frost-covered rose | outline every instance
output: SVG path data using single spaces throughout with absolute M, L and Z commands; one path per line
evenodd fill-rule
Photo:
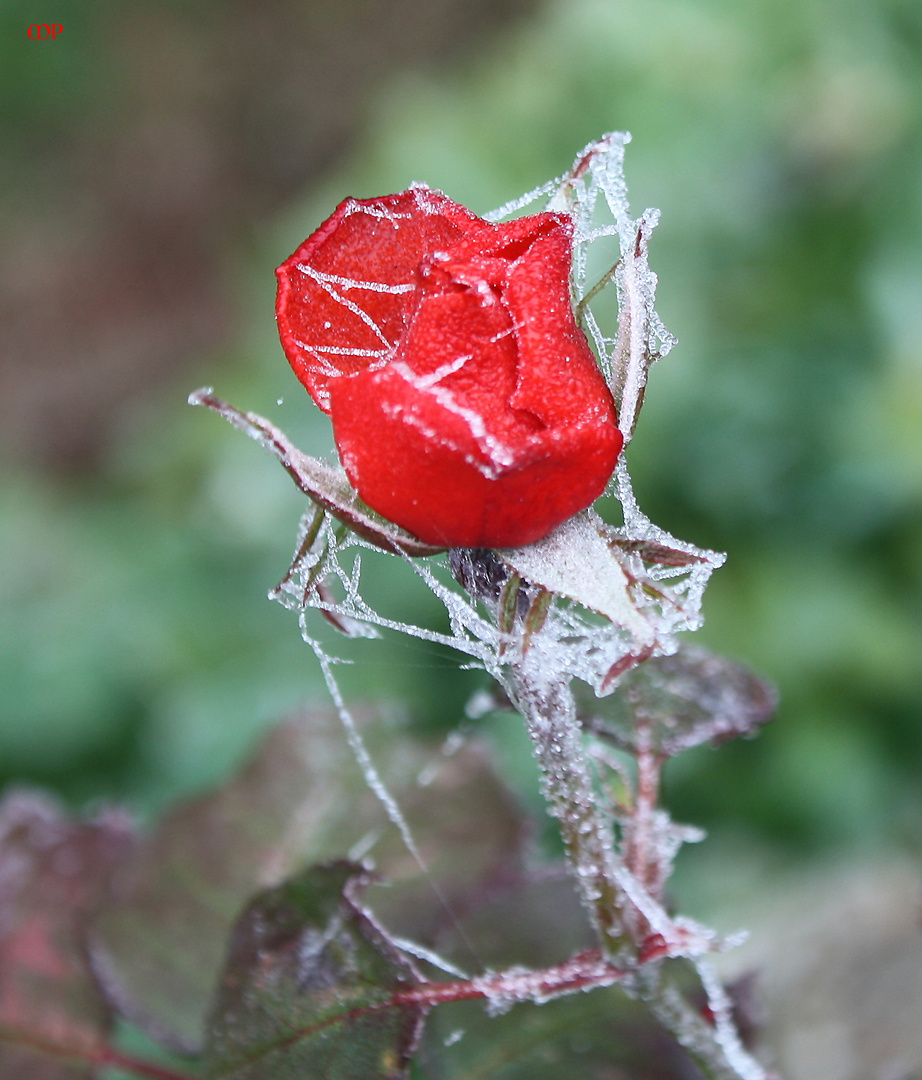
M 516 547 L 536 541 L 598 497 L 610 477 L 622 445 L 613 400 L 573 312 L 570 293 L 572 226 L 568 215 L 545 212 L 493 225 L 440 193 L 420 185 L 398 194 L 369 200 L 348 199 L 278 270 L 278 323 L 283 347 L 295 372 L 320 407 L 331 415 L 335 440 L 349 479 L 369 507 L 429 543 L 453 547 Z

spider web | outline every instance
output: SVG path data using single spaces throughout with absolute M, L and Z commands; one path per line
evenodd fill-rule
M 607 490 L 621 505 L 623 525 L 609 526 L 592 510 L 582 512 L 535 545 L 495 552 L 492 583 L 461 593 L 445 558 L 404 560 L 445 606 L 451 630 L 446 633 L 391 618 L 373 609 L 362 596 L 360 575 L 375 547 L 316 510 L 305 515 L 292 568 L 272 596 L 299 613 L 302 634 L 324 663 L 331 663 L 308 625 L 306 611 L 318 608 L 337 628 L 350 636 L 370 636 L 388 629 L 456 649 L 508 687 L 508 667 L 521 643 L 500 627 L 499 606 L 504 588 L 522 583 L 523 597 L 541 595 L 545 604 L 541 624 L 528 639 L 560 673 L 587 681 L 600 695 L 612 692 L 621 674 L 645 658 L 676 651 L 675 633 L 696 629 L 701 623 L 701 598 L 711 573 L 725 557 L 681 541 L 653 524 L 637 505 L 623 453 Z M 493 223 L 533 205 L 569 214 L 574 224 L 573 289 L 579 313 L 615 397 L 627 445 L 641 408 L 648 370 L 676 344 L 654 310 L 656 276 L 649 267 L 646 249 L 660 213 L 647 209 L 637 220 L 631 217 L 623 166 L 628 133 L 612 133 L 582 149 L 570 171 L 484 216 Z M 357 313 L 383 343 L 388 339 L 360 305 L 362 291 L 405 291 L 407 287 L 317 273 L 301 266 L 351 313 Z M 616 325 L 605 327 L 590 305 L 608 278 L 615 282 L 618 304 Z M 438 193 L 413 185 L 418 210 L 439 213 Z M 600 284 L 591 280 L 590 268 L 600 263 L 610 268 Z M 322 363 L 319 345 L 309 347 Z M 373 210 L 355 203 L 355 212 Z M 382 219 L 395 216 L 382 210 Z

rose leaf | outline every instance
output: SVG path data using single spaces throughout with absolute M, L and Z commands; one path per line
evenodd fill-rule
M 583 721 L 590 730 L 613 741 L 630 752 L 637 752 L 642 746 L 663 757 L 671 757 L 701 743 L 717 744 L 736 737 L 752 737 L 771 717 L 776 705 L 776 694 L 773 687 L 740 664 L 699 647 L 683 644 L 674 655 L 651 658 L 625 675 L 615 692 L 609 698 L 580 701 L 584 710 Z
M 420 1035 L 425 1009 L 419 1003 L 400 1001 L 399 996 L 413 990 L 421 982 L 408 961 L 356 902 L 355 893 L 368 882 L 367 873 L 357 864 L 341 861 L 315 866 L 277 888 L 261 893 L 244 911 L 233 932 L 226 968 L 216 997 L 206 1049 L 207 1075 L 213 1080 L 396 1080 L 407 1077 L 409 1060 Z
M 88 1080 L 96 1074 L 90 1063 L 110 1028 L 111 1012 L 85 960 L 82 935 L 88 912 L 99 902 L 113 868 L 134 842 L 124 817 L 111 811 L 90 822 L 70 822 L 47 796 L 27 791 L 13 791 L 0 804 L 0 1076 L 36 1080 Z
M 375 890 L 389 919 L 393 913 L 401 933 L 433 939 L 452 919 L 433 890 L 432 881 L 416 865 L 355 760 L 338 717 L 331 711 L 315 710 L 274 730 L 241 773 L 221 788 L 176 806 L 121 869 L 114 884 L 112 900 L 99 915 L 90 936 L 94 968 L 117 1010 L 162 1043 L 189 1053 L 201 1048 L 208 1010 L 225 956 L 227 937 L 241 908 L 259 890 L 276 885 L 312 863 L 342 856 L 360 844 L 390 887 Z M 423 859 L 453 909 L 465 910 L 515 863 L 523 832 L 520 814 L 476 744 L 467 744 L 449 755 L 408 738 L 405 728 L 358 717 L 363 737 L 378 770 L 403 811 Z

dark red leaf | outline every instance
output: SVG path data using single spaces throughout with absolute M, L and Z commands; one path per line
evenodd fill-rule
M 641 747 L 663 757 L 670 757 L 701 743 L 719 743 L 735 737 L 753 736 L 771 717 L 776 705 L 776 695 L 773 687 L 740 664 L 699 647 L 683 645 L 674 655 L 649 659 L 624 675 L 616 691 L 609 697 L 582 701 L 584 722 L 597 733 L 613 740 L 626 749 L 635 751 Z
M 91 974 L 83 949 L 83 934 L 88 913 L 100 902 L 114 866 L 125 856 L 133 841 L 125 819 L 113 812 L 86 823 L 69 821 L 49 798 L 32 792 L 13 792 L 0 805 L 0 1076 L 14 1080 L 87 1080 L 95 1074 L 90 1063 L 110 1026 L 111 1012 Z
M 400 1080 L 408 1075 L 408 1064 L 419 1037 L 425 1010 L 421 1004 L 394 1001 L 395 996 L 411 990 L 421 982 L 410 963 L 357 903 L 357 892 L 367 881 L 367 873 L 355 863 L 338 862 L 317 866 L 279 887 L 261 894 L 248 907 L 234 928 L 229 955 L 210 1026 L 206 1057 L 209 1078 L 222 1080 Z
M 267 739 L 246 768 L 223 788 L 177 806 L 119 871 L 112 901 L 99 916 L 91 938 L 94 967 L 118 1010 L 168 1045 L 191 1052 L 201 1047 L 205 1020 L 226 951 L 227 936 L 241 908 L 259 889 L 277 884 L 312 863 L 344 855 L 361 841 L 392 887 L 379 890 L 382 909 L 400 916 L 400 933 L 434 936 L 453 920 L 432 888 L 435 879 L 453 910 L 466 911 L 490 884 L 515 868 L 522 839 L 521 817 L 480 750 L 471 745 L 446 758 L 434 747 L 413 742 L 402 725 L 362 723 L 375 762 L 405 813 L 432 878 L 422 875 L 357 765 L 337 715 L 320 709 L 278 728 Z

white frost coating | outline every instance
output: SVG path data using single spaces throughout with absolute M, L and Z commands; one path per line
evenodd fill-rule
M 600 958 L 593 961 L 584 956 L 545 970 L 534 970 L 519 966 L 509 968 L 500 973 L 488 971 L 471 982 L 485 997 L 488 1014 L 493 1016 L 505 1013 L 516 1004 L 526 1002 L 542 1004 L 568 994 L 613 985 L 623 979 L 623 973 Z
M 408 939 L 391 935 L 391 942 L 401 950 L 419 959 L 423 960 L 458 979 L 469 979 L 470 975 L 457 966 L 442 957 L 436 952 Z
M 707 996 L 709 1006 L 714 1019 L 717 1041 L 723 1050 L 727 1061 L 736 1071 L 741 1080 L 767 1080 L 766 1070 L 743 1048 L 735 1023 L 732 1018 L 732 1006 L 726 991 L 709 962 L 699 958 L 695 963 L 695 967 Z
M 426 873 L 426 867 L 408 824 L 373 763 L 353 717 L 346 705 L 332 670 L 332 664 L 337 662 L 326 654 L 319 642 L 305 636 L 305 641 L 312 647 L 320 665 L 328 689 L 346 733 L 351 748 L 368 786 L 382 804 L 390 821 L 396 826 L 408 850 L 422 871 Z
M 426 376 L 419 376 L 402 361 L 394 361 L 389 367 L 415 389 L 427 394 L 448 412 L 460 418 L 467 426 L 471 436 L 485 457 L 481 457 L 465 452 L 463 456 L 465 462 L 489 479 L 494 479 L 515 460 L 515 455 L 503 442 L 488 432 L 480 414 L 461 405 L 449 390 L 439 385 L 438 381 L 450 373 L 447 368 L 454 365 L 456 370 L 472 357 L 466 356 Z M 392 417 L 401 416 L 406 424 L 414 427 L 434 442 L 451 445 L 444 432 L 428 427 L 413 409 L 400 404 L 395 406 L 383 405 L 382 412 Z
M 599 529 L 602 520 L 588 510 L 569 519 L 542 540 L 526 547 L 502 553 L 505 559 L 526 580 L 572 600 L 605 616 L 613 624 L 627 631 L 638 648 L 652 645 L 655 639 L 655 630 L 637 608 L 631 596 L 631 580 L 617 561 Z
M 340 285 L 347 289 L 359 289 L 396 295 L 413 292 L 416 287 L 414 283 L 396 284 L 387 284 L 378 282 L 349 278 L 320 271 L 307 264 L 300 263 L 296 266 L 300 272 L 318 282 Z M 330 324 L 324 324 L 329 328 Z
M 648 239 L 660 216 L 657 210 L 648 210 L 636 220 L 631 218 L 623 167 L 625 146 L 630 140 L 629 133 L 611 133 L 580 151 L 571 172 L 486 216 L 490 220 L 498 220 L 550 194 L 547 210 L 569 213 L 574 224 L 573 285 L 576 296 L 583 299 L 597 283 L 587 280 L 588 252 L 593 244 L 618 237 L 618 250 L 612 252 L 619 302 L 619 323 L 616 334 L 604 334 L 592 313 L 584 310 L 585 323 L 602 368 L 611 383 L 619 409 L 620 425 L 628 442 L 635 423 L 649 366 L 673 347 L 676 339 L 664 328 L 654 309 L 656 275 L 648 268 L 647 251 Z M 600 203 L 604 205 L 610 220 L 600 221 Z
M 703 594 L 712 572 L 725 562 L 726 554 L 699 548 L 687 542 L 678 540 L 666 531 L 653 524 L 637 505 L 626 464 L 623 456 L 616 467 L 614 481 L 624 517 L 624 528 L 615 531 L 627 541 L 650 542 L 686 558 L 686 563 L 679 560 L 666 561 L 649 567 L 650 578 L 662 584 L 672 580 L 675 584 L 669 586 L 673 601 L 682 600 L 674 609 L 675 620 L 670 632 L 699 629 L 702 621 L 701 606 Z
M 376 323 L 358 304 L 346 298 L 337 290 L 332 279 L 327 275 L 315 270 L 307 264 L 299 264 L 298 268 L 301 272 L 310 277 L 339 304 L 355 315 L 371 329 L 387 348 L 394 348 L 385 336 Z M 351 282 L 347 279 L 337 279 L 341 282 L 345 281 L 349 287 L 367 288 L 362 282 Z
M 307 351 L 328 353 L 332 355 L 342 355 L 383 359 L 388 355 L 387 350 L 376 350 L 313 344 L 296 339 L 296 344 L 301 348 Z M 338 374 L 338 369 L 331 369 L 333 375 Z
M 512 214 L 516 213 L 537 200 L 553 194 L 564 180 L 564 175 L 544 184 L 490 212 L 483 215 L 484 219 L 491 222 L 498 222 Z
M 427 389 L 460 370 L 473 358 L 473 354 L 465 354 L 441 365 L 429 374 L 415 377 L 415 385 L 421 389 Z
M 387 220 L 396 226 L 400 220 L 410 220 L 413 215 L 409 211 L 401 213 L 390 208 L 381 208 L 369 205 L 362 205 L 357 200 L 349 199 L 346 204 L 344 216 L 348 217 L 355 213 L 359 213 L 382 220 Z M 424 204 L 417 198 L 416 202 L 426 208 Z
M 316 646 L 306 624 L 307 611 L 312 607 L 336 618 L 363 624 L 373 636 L 375 627 L 397 631 L 434 643 L 451 647 L 472 657 L 487 670 L 494 670 L 499 636 L 493 624 L 476 610 L 476 606 L 449 584 L 450 578 L 443 566 L 407 558 L 407 563 L 444 604 L 449 616 L 451 632 L 447 634 L 386 617 L 370 607 L 361 595 L 360 584 L 361 561 L 358 557 L 360 552 L 382 554 L 355 534 L 345 532 L 326 516 L 311 546 L 302 550 L 306 530 L 315 517 L 312 510 L 305 517 L 295 562 L 290 573 L 269 596 L 298 612 L 303 635 L 312 648 Z M 337 600 L 329 589 L 320 590 L 319 585 L 332 579 L 339 583 L 345 595 Z M 441 581 L 437 573 L 448 579 Z

